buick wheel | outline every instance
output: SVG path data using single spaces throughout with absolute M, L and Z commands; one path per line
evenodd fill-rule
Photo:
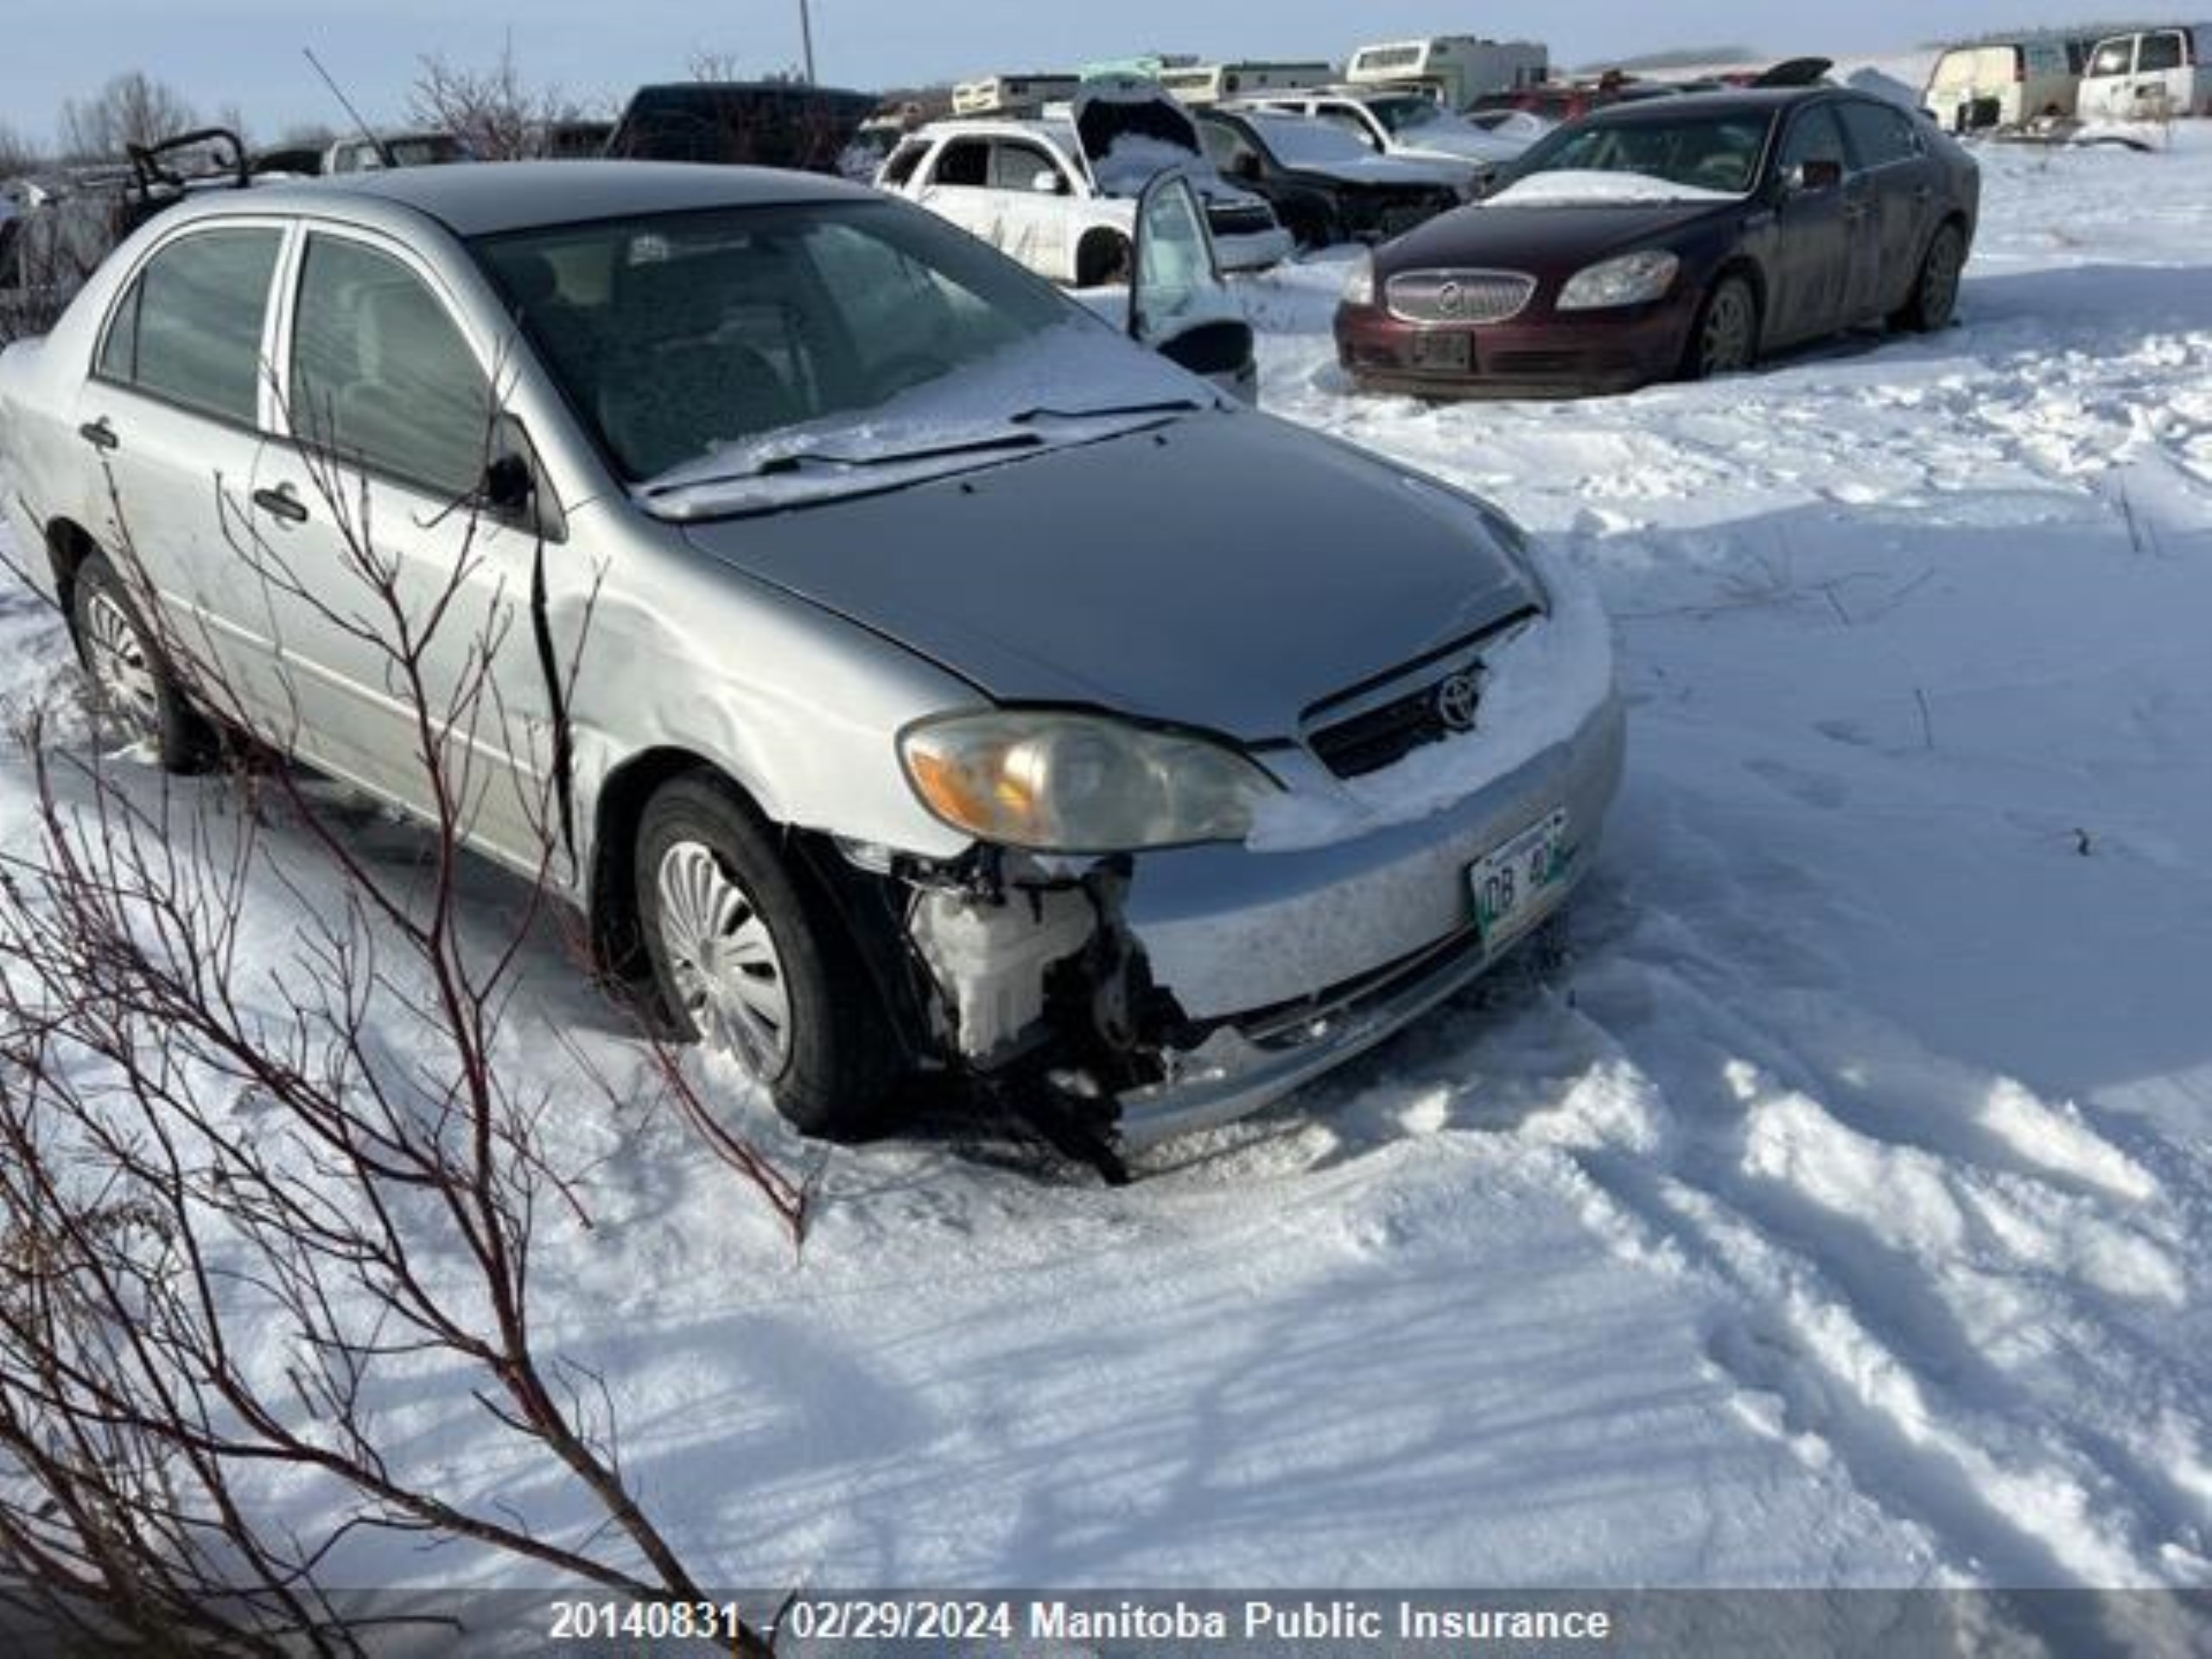
M 1756 361 L 1759 324 L 1758 302 L 1748 282 L 1739 276 L 1723 276 L 1707 296 L 1692 338 L 1690 366 L 1694 378 L 1702 378 L 1746 370 Z
M 664 785 L 645 807 L 635 849 L 636 898 L 646 950 L 669 1020 L 680 1037 L 709 1046 L 769 1094 L 779 1111 L 804 1133 L 836 1139 L 856 1138 L 876 1126 L 882 1101 L 901 1069 L 899 1050 L 888 1017 L 832 899 L 811 872 L 788 862 L 777 836 L 739 791 L 709 773 L 694 773 Z
M 1917 332 L 1935 332 L 1948 325 L 1955 314 L 1967 251 L 1966 238 L 1955 224 L 1947 223 L 1939 228 L 1927 252 L 1908 303 L 1892 321 L 1896 325 Z
M 137 605 L 105 555 L 94 553 L 79 567 L 73 585 L 72 619 L 79 658 L 90 682 L 94 715 L 102 742 L 122 747 L 142 746 L 168 771 L 185 773 L 204 768 L 215 749 L 212 732 L 190 706 L 152 630 L 146 626 Z

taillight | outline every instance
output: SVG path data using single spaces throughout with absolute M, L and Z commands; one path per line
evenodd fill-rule
M 2024 84 L 2026 79 L 2024 54 L 2016 50 L 2015 58 L 2013 80 L 2016 86 Z

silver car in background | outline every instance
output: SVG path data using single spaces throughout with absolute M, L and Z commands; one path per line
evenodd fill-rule
M 165 213 L 104 265 L 52 334 L 0 355 L 0 481 L 32 582 L 69 614 L 100 696 L 174 764 L 192 759 L 190 697 L 139 603 L 200 639 L 296 758 L 410 810 L 424 809 L 420 746 L 370 646 L 321 607 L 246 574 L 223 516 L 243 512 L 308 590 L 343 563 L 313 462 L 359 493 L 403 592 L 434 593 L 458 568 L 470 637 L 491 641 L 500 728 L 448 735 L 468 763 L 471 844 L 526 873 L 542 868 L 548 823 L 529 804 L 556 797 L 575 860 L 552 865 L 605 967 L 683 1033 L 717 1044 L 804 1130 L 843 1137 L 877 1128 L 917 1073 L 955 1076 L 1109 1147 L 1222 1121 L 1272 1100 L 1374 1043 L 1483 971 L 1557 909 L 1589 866 L 1622 762 L 1606 621 L 1586 587 L 1483 501 L 1255 411 L 1218 388 L 1249 377 L 1250 333 L 1224 302 L 1197 200 L 1172 176 L 1147 194 L 1137 238 L 1133 329 L 1155 353 L 934 215 L 836 180 L 734 168 L 564 162 L 411 170 L 208 197 Z M 111 486 L 148 592 L 119 571 Z

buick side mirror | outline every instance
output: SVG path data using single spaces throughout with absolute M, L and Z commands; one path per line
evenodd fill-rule
M 1832 158 L 1812 158 L 1793 167 L 1785 176 L 1785 181 L 1792 194 L 1819 192 L 1836 188 L 1842 182 L 1843 170 L 1841 162 Z

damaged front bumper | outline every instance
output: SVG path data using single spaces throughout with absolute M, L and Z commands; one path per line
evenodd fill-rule
M 922 891 L 909 911 L 909 933 L 937 988 L 940 1043 L 963 1069 L 1051 1092 L 1102 1140 L 1132 1147 L 1229 1122 L 1276 1101 L 1384 1039 L 1482 975 L 1555 915 L 1588 870 L 1624 766 L 1623 709 L 1610 689 L 1567 736 L 1491 779 L 1440 811 L 1325 845 L 1275 852 L 1220 844 L 1150 852 L 1090 867 L 1008 862 L 990 882 Z M 1515 914 L 1510 936 L 1486 938 L 1477 925 L 1470 873 L 1490 854 L 1560 811 L 1568 827 L 1556 876 Z M 1312 788 L 1328 787 L 1319 762 L 1304 753 L 1269 756 L 1278 772 L 1313 767 Z

